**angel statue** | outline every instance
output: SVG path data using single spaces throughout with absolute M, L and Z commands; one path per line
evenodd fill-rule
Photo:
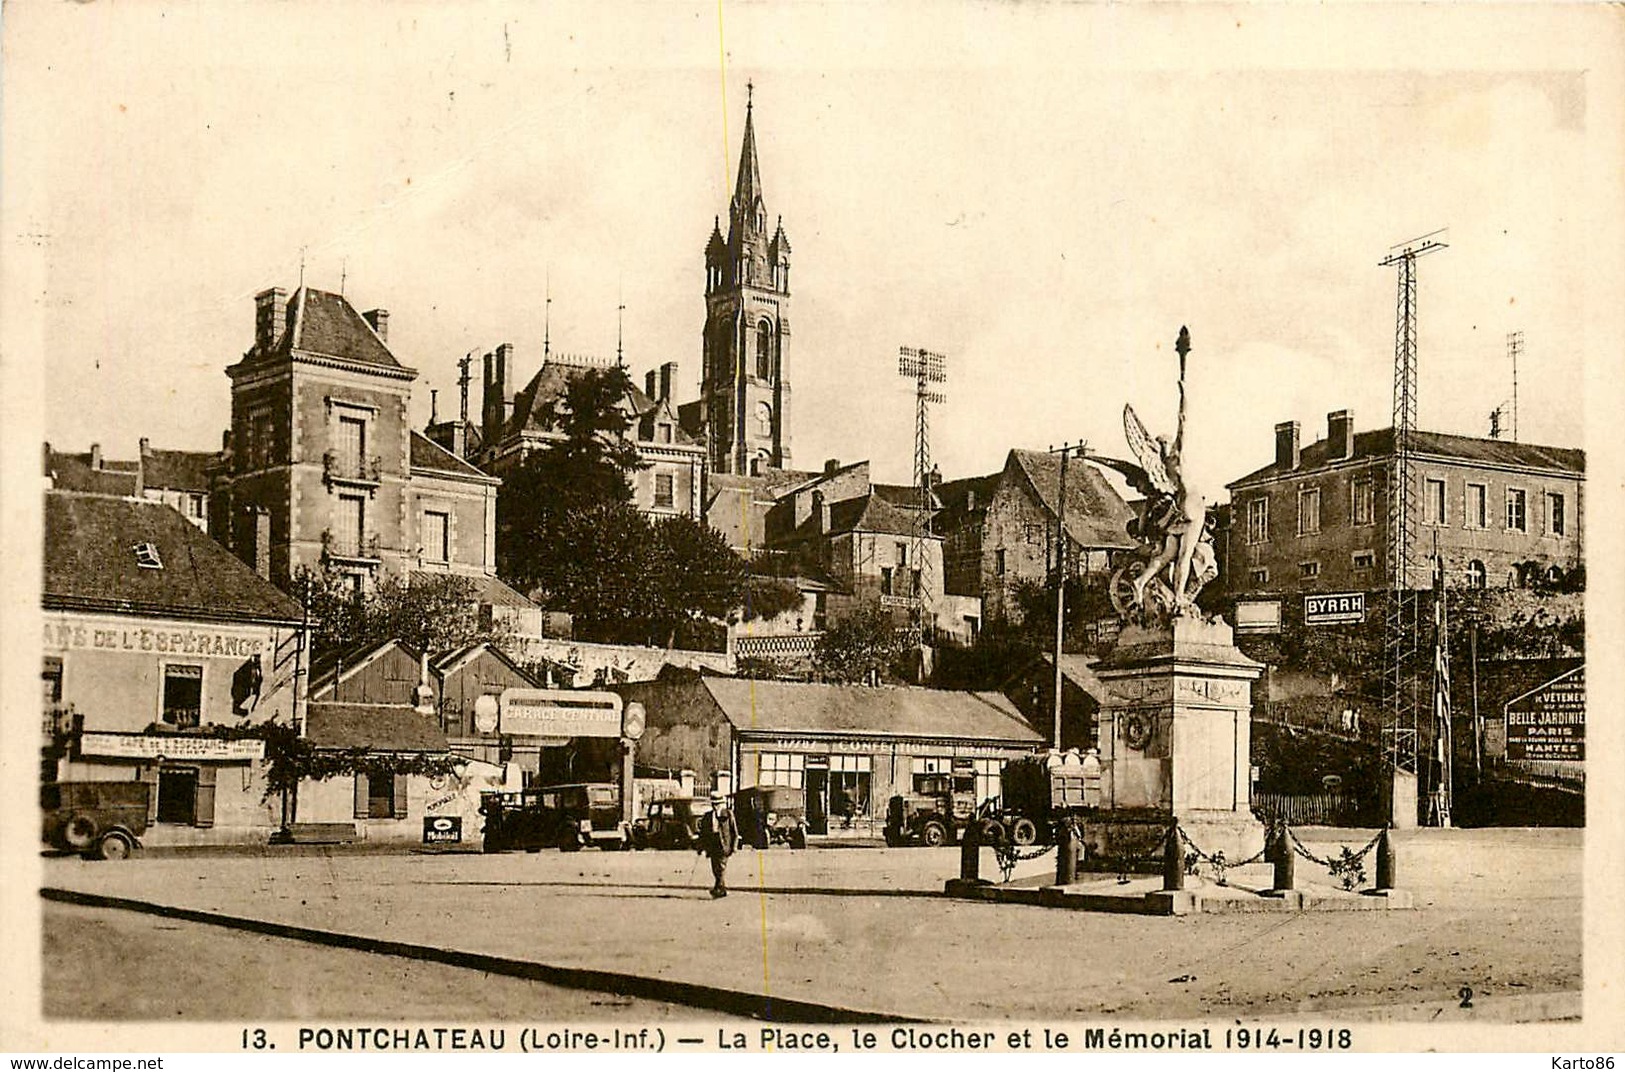
M 1141 542 L 1133 557 L 1113 573 L 1110 595 L 1114 606 L 1125 617 L 1136 615 L 1146 620 L 1164 615 L 1179 616 L 1192 612 L 1197 593 L 1219 573 L 1212 541 L 1211 500 L 1186 479 L 1183 457 L 1186 408 L 1185 365 L 1190 346 L 1188 331 L 1182 327 L 1176 346 L 1180 361 L 1178 422 L 1175 437 L 1152 439 L 1130 405 L 1124 405 L 1124 434 L 1139 464 L 1091 454 L 1086 457 L 1119 471 L 1145 500 L 1141 515 L 1129 522 L 1128 532 Z

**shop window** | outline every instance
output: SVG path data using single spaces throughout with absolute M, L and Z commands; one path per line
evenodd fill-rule
M 355 777 L 355 817 L 375 819 L 402 818 L 406 817 L 407 795 L 407 775 L 375 774 L 357 773 Z
M 200 724 L 201 716 L 202 681 L 203 669 L 201 665 L 189 664 L 168 664 L 163 668 L 162 722 L 182 728 L 195 727 Z
M 217 768 L 209 766 L 194 768 L 163 768 L 158 771 L 157 787 L 156 821 L 160 823 L 205 827 L 211 827 L 214 823 L 216 778 Z
M 675 499 L 674 486 L 674 477 L 670 474 L 656 474 L 654 478 L 654 506 L 658 508 L 673 508 Z
M 1566 534 L 1565 498 L 1561 493 L 1547 493 L 1547 533 L 1552 536 L 1561 537 Z
M 1268 523 L 1268 508 L 1269 502 L 1267 498 L 1252 499 L 1248 504 L 1248 542 L 1252 544 L 1258 544 L 1267 542 L 1269 538 Z
M 1370 525 L 1374 523 L 1374 513 L 1375 485 L 1373 480 L 1365 477 L 1352 482 L 1351 516 L 1353 525 Z
M 778 785 L 799 788 L 804 788 L 804 756 L 800 754 L 784 753 L 760 753 L 758 757 L 757 785 L 764 786 Z
M 872 772 L 870 756 L 844 755 L 832 755 L 830 759 L 829 788 L 830 814 L 845 819 L 870 815 L 870 799 Z

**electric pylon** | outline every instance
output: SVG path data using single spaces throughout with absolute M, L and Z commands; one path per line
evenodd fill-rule
M 918 499 L 909 548 L 910 563 L 898 573 L 907 577 L 906 568 L 917 569 L 919 579 L 914 588 L 911 624 L 917 640 L 922 643 L 929 628 L 930 563 L 926 548 L 931 530 L 933 506 L 935 498 L 931 482 L 932 469 L 929 430 L 929 406 L 945 402 L 945 395 L 930 385 L 946 383 L 946 359 L 944 355 L 918 348 L 899 347 L 899 374 L 915 380 L 916 416 L 914 460 L 914 484 Z
M 1398 282 L 1392 418 L 1393 449 L 1387 492 L 1387 519 L 1388 529 L 1386 571 L 1389 598 L 1385 616 L 1383 681 L 1385 761 L 1391 788 L 1398 774 L 1416 775 L 1419 767 L 1418 694 L 1419 677 L 1416 662 L 1420 634 L 1419 601 L 1413 577 L 1418 494 L 1415 481 L 1414 460 L 1417 401 L 1417 325 L 1415 259 L 1447 247 L 1435 238 L 1437 231 L 1394 247 L 1379 265 L 1397 267 Z

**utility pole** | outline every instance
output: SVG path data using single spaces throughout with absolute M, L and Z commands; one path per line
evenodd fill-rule
M 1512 377 L 1511 422 L 1512 441 L 1516 443 L 1519 439 L 1518 422 L 1518 360 L 1523 351 L 1524 336 L 1522 331 L 1514 331 L 1507 334 L 1507 345 Z
M 1056 604 L 1056 620 L 1054 646 L 1053 715 L 1053 746 L 1058 752 L 1062 746 L 1063 673 L 1062 666 L 1064 632 L 1067 535 L 1065 525 L 1067 494 L 1067 476 L 1069 457 L 1074 449 L 1086 454 L 1088 444 L 1084 441 L 1076 445 L 1064 443 L 1060 448 L 1051 448 L 1049 454 L 1060 454 L 1057 506 Z
M 1415 259 L 1447 247 L 1435 237 L 1443 232 L 1437 231 L 1394 247 L 1379 265 L 1396 267 L 1398 278 L 1393 390 L 1393 452 L 1388 481 L 1386 570 L 1388 585 L 1383 668 L 1385 763 L 1389 776 L 1389 820 L 1395 820 L 1395 792 L 1402 776 L 1418 773 L 1420 736 L 1418 731 L 1415 662 L 1419 629 L 1419 602 L 1411 580 L 1417 501 L 1413 454 L 1417 407 L 1417 335 Z M 1403 825 L 1410 826 L 1417 818 L 1411 815 Z

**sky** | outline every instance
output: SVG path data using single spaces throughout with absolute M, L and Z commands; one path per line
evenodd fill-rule
M 1328 411 L 1352 408 L 1359 430 L 1390 423 L 1396 274 L 1379 264 L 1394 244 L 1444 227 L 1447 249 L 1418 261 L 1420 426 L 1478 436 L 1513 389 L 1506 334 L 1523 331 L 1518 428 L 1524 441 L 1584 446 L 1587 365 L 1614 359 L 1619 332 L 1597 328 L 1618 282 L 1596 175 L 1617 150 L 1617 116 L 1583 68 L 1591 23 L 1535 8 L 1413 9 L 1401 36 L 1373 9 L 1086 5 L 666 6 L 287 4 L 8 5 L 6 129 L 10 253 L 13 311 L 26 294 L 31 330 L 10 336 L 10 374 L 38 375 L 42 434 L 57 447 L 131 458 L 142 435 L 163 448 L 216 449 L 230 414 L 226 368 L 251 344 L 254 292 L 304 281 L 390 312 L 391 349 L 417 372 L 414 420 L 456 412 L 456 359 L 512 341 L 522 379 L 540 366 L 545 317 L 554 351 L 614 355 L 621 304 L 625 354 L 633 374 L 677 360 L 680 402 L 698 395 L 704 242 L 731 194 L 750 81 L 768 215 L 781 218 L 793 248 L 790 365 L 792 464 L 871 458 L 878 479 L 908 481 L 913 457 L 913 386 L 896 374 L 899 345 L 948 355 L 947 402 L 932 411 L 932 456 L 948 479 L 997 471 L 1008 450 L 1078 442 L 1126 458 L 1121 413 L 1131 403 L 1155 435 L 1174 430 L 1177 331 L 1191 330 L 1187 447 L 1192 475 L 1214 490 L 1272 459 L 1274 424 L 1297 419 L 1305 444 L 1325 435 Z

